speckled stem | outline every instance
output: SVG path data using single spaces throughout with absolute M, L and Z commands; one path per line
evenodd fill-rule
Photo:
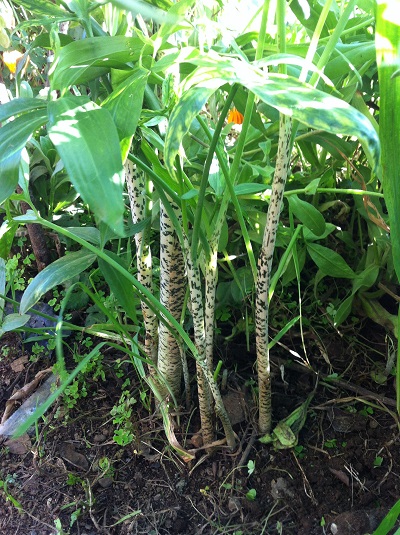
M 180 245 L 172 223 L 161 201 L 160 204 L 160 301 L 178 322 L 181 317 L 187 281 L 185 273 L 184 261 Z M 158 370 L 170 388 L 176 400 L 179 396 L 181 388 L 182 368 L 181 353 L 179 343 L 165 324 L 160 322 L 159 327 Z M 169 393 L 165 388 L 161 388 L 163 399 Z M 173 206 L 176 212 L 178 207 Z
M 125 165 L 125 176 L 130 203 L 133 224 L 137 224 L 145 218 L 146 199 L 145 178 L 143 171 L 139 170 L 134 163 L 127 159 Z M 137 254 L 137 261 L 138 281 L 152 292 L 152 262 L 150 246 L 144 238 L 144 230 L 135 234 L 135 239 Z M 145 349 L 146 355 L 151 362 L 157 365 L 158 331 L 158 323 L 157 318 L 152 310 L 142 300 L 141 305 L 145 330 Z M 151 373 L 154 373 L 154 368 L 150 368 Z
M 291 119 L 281 114 L 280 119 L 279 140 L 275 171 L 267 218 L 267 223 L 264 233 L 263 242 L 258 261 L 258 268 L 256 290 L 256 342 L 259 396 L 259 433 L 264 434 L 269 433 L 271 429 L 271 388 L 270 365 L 268 343 L 268 324 L 269 302 L 268 298 L 272 263 L 281 208 L 290 158 L 290 147 Z

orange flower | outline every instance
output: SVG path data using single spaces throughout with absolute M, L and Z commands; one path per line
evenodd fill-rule
M 16 50 L 11 50 L 13 51 L 4 51 L 3 54 L 3 60 L 5 64 L 13 75 L 16 73 L 17 64 L 19 60 L 23 57 L 23 53 L 20 52 Z
M 243 114 L 239 112 L 236 108 L 232 108 L 229 112 L 227 121 L 229 122 L 227 123 L 232 123 L 239 124 L 239 125 L 243 123 L 244 118 Z

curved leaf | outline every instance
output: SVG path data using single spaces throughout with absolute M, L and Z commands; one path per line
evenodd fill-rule
M 248 62 L 234 58 L 220 57 L 216 53 L 192 59 L 192 63 L 201 66 L 186 79 L 183 88 L 183 95 L 171 114 L 165 145 L 166 163 L 170 171 L 173 172 L 173 165 L 182 138 L 187 132 L 194 117 L 202 108 L 208 96 L 225 83 L 238 84 L 245 86 L 267 104 L 311 128 L 337 134 L 358 137 L 375 172 L 380 172 L 380 147 L 378 137 L 369 120 L 362 114 L 346 102 L 314 88 L 290 76 L 264 72 Z
M 0 162 L 3 162 L 8 159 L 21 152 L 34 131 L 45 123 L 47 119 L 47 112 L 43 109 L 34 109 L 15 118 L 14 120 L 7 123 L 0 128 Z M 2 172 L 0 180 L 3 181 L 4 177 Z M 11 160 L 10 159 L 7 165 L 9 165 Z
M 142 53 L 143 43 L 139 37 L 109 36 L 102 37 L 94 37 L 72 42 L 62 48 L 52 70 L 51 79 L 51 85 L 52 89 L 59 89 L 86 82 L 96 78 L 106 73 L 112 68 L 128 68 L 127 63 L 137 61 Z
M 0 106 L 0 123 L 11 117 L 31 112 L 31 111 L 40 109 L 47 108 L 47 102 L 38 99 L 32 98 L 18 98 L 10 101 Z
M 344 278 L 353 279 L 357 276 L 340 255 L 334 251 L 328 248 L 315 243 L 307 243 L 307 250 L 311 257 L 320 270 L 326 275 L 337 278 Z
M 321 236 L 325 231 L 326 224 L 324 218 L 319 210 L 309 203 L 300 199 L 297 195 L 290 195 L 288 198 L 289 206 L 293 213 L 300 221 L 302 223 L 317 236 Z
M 18 182 L 19 174 L 19 167 L 21 156 L 21 150 L 19 152 L 5 159 L 0 161 L 0 204 L 4 202 L 15 190 Z
M 13 313 L 4 317 L 4 319 L 0 327 L 0 336 L 2 336 L 5 332 L 9 332 L 19 328 L 25 325 L 30 319 L 30 315 L 26 314 L 21 314 Z
M 49 103 L 49 136 L 60 155 L 73 185 L 98 218 L 103 221 L 119 235 L 123 235 L 123 214 L 124 210 L 123 195 L 123 171 L 118 134 L 109 112 L 84 98 L 68 97 Z
M 121 307 L 135 324 L 137 321 L 137 315 L 135 301 L 137 302 L 133 285 L 125 277 L 121 277 L 120 273 L 114 269 L 114 267 L 102 259 L 98 259 L 100 269 L 106 281 Z M 120 257 L 110 251 L 105 251 L 107 255 L 119 264 L 123 265 Z
M 120 84 L 101 105 L 109 111 L 116 125 L 120 140 L 127 138 L 131 138 L 135 133 L 142 109 L 144 92 L 147 82 L 149 71 L 141 68 L 136 68 L 131 76 Z
M 24 314 L 38 302 L 42 295 L 56 286 L 79 274 L 89 267 L 96 259 L 96 255 L 84 250 L 71 253 L 57 260 L 48 266 L 35 277 L 25 290 L 20 303 L 20 314 Z

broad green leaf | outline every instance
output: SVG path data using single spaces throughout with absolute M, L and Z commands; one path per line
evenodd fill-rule
M 321 271 L 326 275 L 336 278 L 344 278 L 353 279 L 357 276 L 340 255 L 334 251 L 328 248 L 315 243 L 308 242 L 307 245 L 307 250 L 312 259 Z
M 335 82 L 338 78 L 342 78 L 350 72 L 350 69 L 358 69 L 368 62 L 373 62 L 375 59 L 375 44 L 372 42 L 362 42 L 350 44 L 338 44 L 335 49 L 330 60 L 325 67 L 324 70 L 325 75 Z
M 341 325 L 347 318 L 351 312 L 352 308 L 352 304 L 354 299 L 354 293 L 353 293 L 345 299 L 340 305 L 338 308 L 334 317 L 334 326 L 337 327 Z
M 34 14 L 43 15 L 51 17 L 65 17 L 67 20 L 72 14 L 66 11 L 49 0 L 18 0 L 18 4 L 22 5 L 25 8 L 29 11 Z
M 26 314 L 20 314 L 14 313 L 8 315 L 4 317 L 3 321 L 0 327 L 0 336 L 7 332 L 9 332 L 19 328 L 25 325 L 30 319 L 30 315 Z
M 318 236 L 313 233 L 312 231 L 307 228 L 303 228 L 303 234 L 304 238 L 307 242 L 310 241 L 320 240 L 325 238 L 330 234 L 336 230 L 336 226 L 331 223 L 325 223 L 325 229 L 322 235 Z
M 139 67 L 133 70 L 133 74 L 116 88 L 101 105 L 110 112 L 116 126 L 120 140 L 127 138 L 131 138 L 135 133 L 142 109 L 144 92 L 147 82 L 149 71 Z
M 3 317 L 4 307 L 4 299 L 3 295 L 5 295 L 6 277 L 6 264 L 5 259 L 0 257 L 0 321 Z
M 382 148 L 383 189 L 389 215 L 394 266 L 399 281 L 400 279 L 400 173 L 399 158 L 400 136 L 400 77 L 394 76 L 399 67 L 400 20 L 398 14 L 399 2 L 390 2 L 378 0 L 377 5 L 376 30 L 376 47 L 380 95 L 379 129 Z
M 42 33 L 35 38 L 30 45 L 30 50 L 37 47 L 51 49 L 52 47 L 50 37 L 50 33 Z M 60 41 L 60 45 L 63 47 L 75 40 L 69 35 L 61 33 L 57 33 L 57 37 Z
M 38 99 L 30 98 L 18 98 L 10 101 L 0 106 L 0 122 L 3 122 L 13 116 L 28 113 L 34 110 L 43 109 L 47 108 L 47 102 Z
M 95 245 L 99 246 L 101 241 L 100 238 L 100 233 L 98 228 L 92 227 L 67 227 L 66 230 L 80 238 L 81 238 Z
M 0 162 L 8 161 L 7 165 L 11 164 L 10 158 L 20 153 L 35 130 L 37 129 L 45 123 L 47 119 L 47 114 L 46 110 L 41 109 L 32 110 L 17 117 L 14 120 L 7 123 L 0 128 Z M 5 176 L 1 173 L 0 180 L 3 181 Z
M 22 297 L 20 304 L 20 314 L 24 314 L 38 302 L 42 295 L 57 286 L 79 274 L 91 266 L 96 259 L 96 255 L 85 250 L 73 252 L 57 260 L 48 266 L 37 275 L 27 287 Z
M 103 259 L 99 258 L 98 261 L 101 272 L 120 306 L 121 306 L 129 318 L 135 323 L 137 323 L 137 312 L 135 303 L 136 301 L 134 289 L 132 284 L 109 264 Z M 106 251 L 106 254 L 119 264 L 123 266 L 124 265 L 120 257 L 110 251 Z
M 296 195 L 291 195 L 287 197 L 289 204 L 290 209 L 294 214 L 300 221 L 305 226 L 315 234 L 315 235 L 320 236 L 324 233 L 326 227 L 324 218 L 320 212 L 311 204 L 307 202 L 302 200 Z
M 377 278 L 379 274 L 379 266 L 372 264 L 360 273 L 359 272 L 353 280 L 352 294 L 342 302 L 338 308 L 334 318 L 334 325 L 338 326 L 342 324 L 351 312 L 352 305 L 354 298 L 355 294 L 360 290 L 368 290 L 375 283 Z
M 6 260 L 10 257 L 9 256 L 15 235 L 18 229 L 18 225 L 13 222 L 4 221 L 0 228 L 0 258 Z
M 319 20 L 324 3 L 320 2 L 315 2 L 311 0 L 292 0 L 290 3 L 290 8 L 303 26 L 313 33 Z M 338 18 L 335 12 L 338 9 L 335 2 L 333 2 L 331 9 L 324 26 L 321 36 L 323 37 L 329 35 L 330 30 L 334 30 L 336 26 Z
M 118 234 L 123 235 L 123 214 L 124 210 L 123 195 L 123 171 L 118 134 L 109 112 L 84 98 L 67 97 L 49 103 L 49 135 L 63 161 L 64 165 L 75 188 L 90 207 L 99 220 L 103 221 Z
M 236 195 L 238 196 L 245 195 L 257 194 L 258 193 L 264 192 L 268 189 L 271 189 L 264 184 L 246 183 L 242 183 L 234 186 L 234 190 Z
M 21 150 L 6 159 L 0 161 L 0 205 L 15 191 L 18 181 L 19 175 L 19 167 L 21 156 Z
M 234 58 L 221 57 L 214 53 L 190 60 L 194 63 L 201 66 L 188 76 L 183 86 L 183 95 L 171 113 L 170 121 L 165 144 L 165 161 L 170 172 L 174 172 L 174 163 L 182 138 L 187 132 L 193 120 L 216 89 L 225 83 L 238 84 L 245 86 L 264 102 L 285 114 L 312 128 L 332 133 L 358 137 L 375 172 L 379 172 L 380 152 L 379 139 L 369 120 L 357 110 L 344 101 L 314 88 L 291 77 L 280 74 L 266 73 L 245 61 Z
M 111 68 L 128 69 L 127 63 L 137 61 L 142 54 L 143 43 L 139 37 L 110 36 L 89 38 L 73 42 L 62 48 L 58 57 L 52 69 L 51 80 L 51 85 L 52 89 L 60 89 L 92 80 L 107 73 Z

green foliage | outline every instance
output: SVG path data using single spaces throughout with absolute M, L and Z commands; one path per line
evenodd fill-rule
M 374 299 L 366 294 L 380 283 L 393 283 L 399 271 L 397 218 L 397 138 L 392 132 L 397 120 L 398 79 L 395 60 L 388 67 L 379 38 L 396 43 L 399 26 L 383 19 L 383 5 L 378 2 L 376 44 L 373 39 L 374 15 L 371 3 L 363 2 L 356 15 L 334 1 L 326 8 L 323 3 L 309 2 L 309 15 L 302 2 L 292 1 L 284 26 L 283 45 L 269 26 L 265 30 L 256 16 L 252 25 L 235 33 L 224 27 L 221 15 L 229 6 L 220 1 L 217 10 L 203 8 L 210 24 L 199 18 L 195 1 L 157 2 L 158 9 L 143 4 L 156 23 L 144 23 L 127 11 L 139 6 L 114 1 L 115 17 L 106 14 L 104 6 L 70 1 L 67 10 L 46 0 L 22 0 L 17 28 L 1 28 L 0 46 L 27 50 L 42 68 L 30 65 L 5 75 L 10 101 L 0 106 L 0 206 L 6 221 L 0 231 L 0 257 L 7 261 L 18 229 L 31 222 L 59 235 L 62 255 L 33 278 L 26 288 L 26 277 L 33 274 L 14 251 L 6 264 L 7 289 L 24 290 L 18 317 L 3 319 L 2 332 L 23 326 L 26 314 L 49 290 L 63 285 L 60 317 L 70 310 L 86 308 L 86 327 L 129 354 L 141 378 L 158 394 L 157 379 L 147 377 L 136 342 L 145 338 L 142 301 L 202 363 L 203 356 L 184 328 L 195 323 L 184 311 L 180 322 L 158 300 L 159 202 L 163 204 L 187 256 L 202 275 L 208 273 L 214 253 L 219 280 L 216 290 L 216 323 L 227 339 L 244 332 L 249 346 L 254 333 L 255 271 L 265 226 L 278 145 L 278 119 L 281 112 L 295 121 L 290 143 L 291 162 L 274 255 L 274 269 L 269 294 L 272 306 L 281 307 L 272 297 L 278 293 L 284 312 L 273 317 L 278 332 L 271 346 L 319 305 L 331 316 L 336 327 L 347 321 L 358 304 L 372 317 L 383 316 Z M 143 221 L 132 226 L 124 184 L 124 164 L 128 156 L 145 174 Z M 64 378 L 58 393 L 65 391 L 73 406 L 79 393 L 77 375 L 92 372 L 102 379 L 101 364 L 96 347 Z M 124 446 L 136 437 L 129 423 L 135 399 L 124 389 L 114 410 L 115 441 Z M 131 242 L 133 235 L 152 249 L 153 283 L 147 287 L 140 279 Z M 292 434 L 284 445 L 295 446 L 303 415 L 288 426 Z M 244 114 L 242 125 L 225 124 L 232 105 Z M 306 287 L 313 305 L 300 310 L 300 296 Z M 264 4 L 269 21 L 275 20 L 274 3 Z M 60 21 L 71 21 L 67 35 L 58 32 Z M 63 370 L 61 337 L 57 339 L 58 360 Z M 318 301 L 330 284 L 334 288 L 328 300 Z M 149 403 L 146 384 L 139 396 L 145 404 Z M 55 57 L 49 69 L 44 60 L 50 51 Z M 32 210 L 21 216 L 21 202 L 26 202 Z M 380 101 L 380 114 L 373 113 L 373 102 Z M 14 193 L 18 183 L 23 192 Z

